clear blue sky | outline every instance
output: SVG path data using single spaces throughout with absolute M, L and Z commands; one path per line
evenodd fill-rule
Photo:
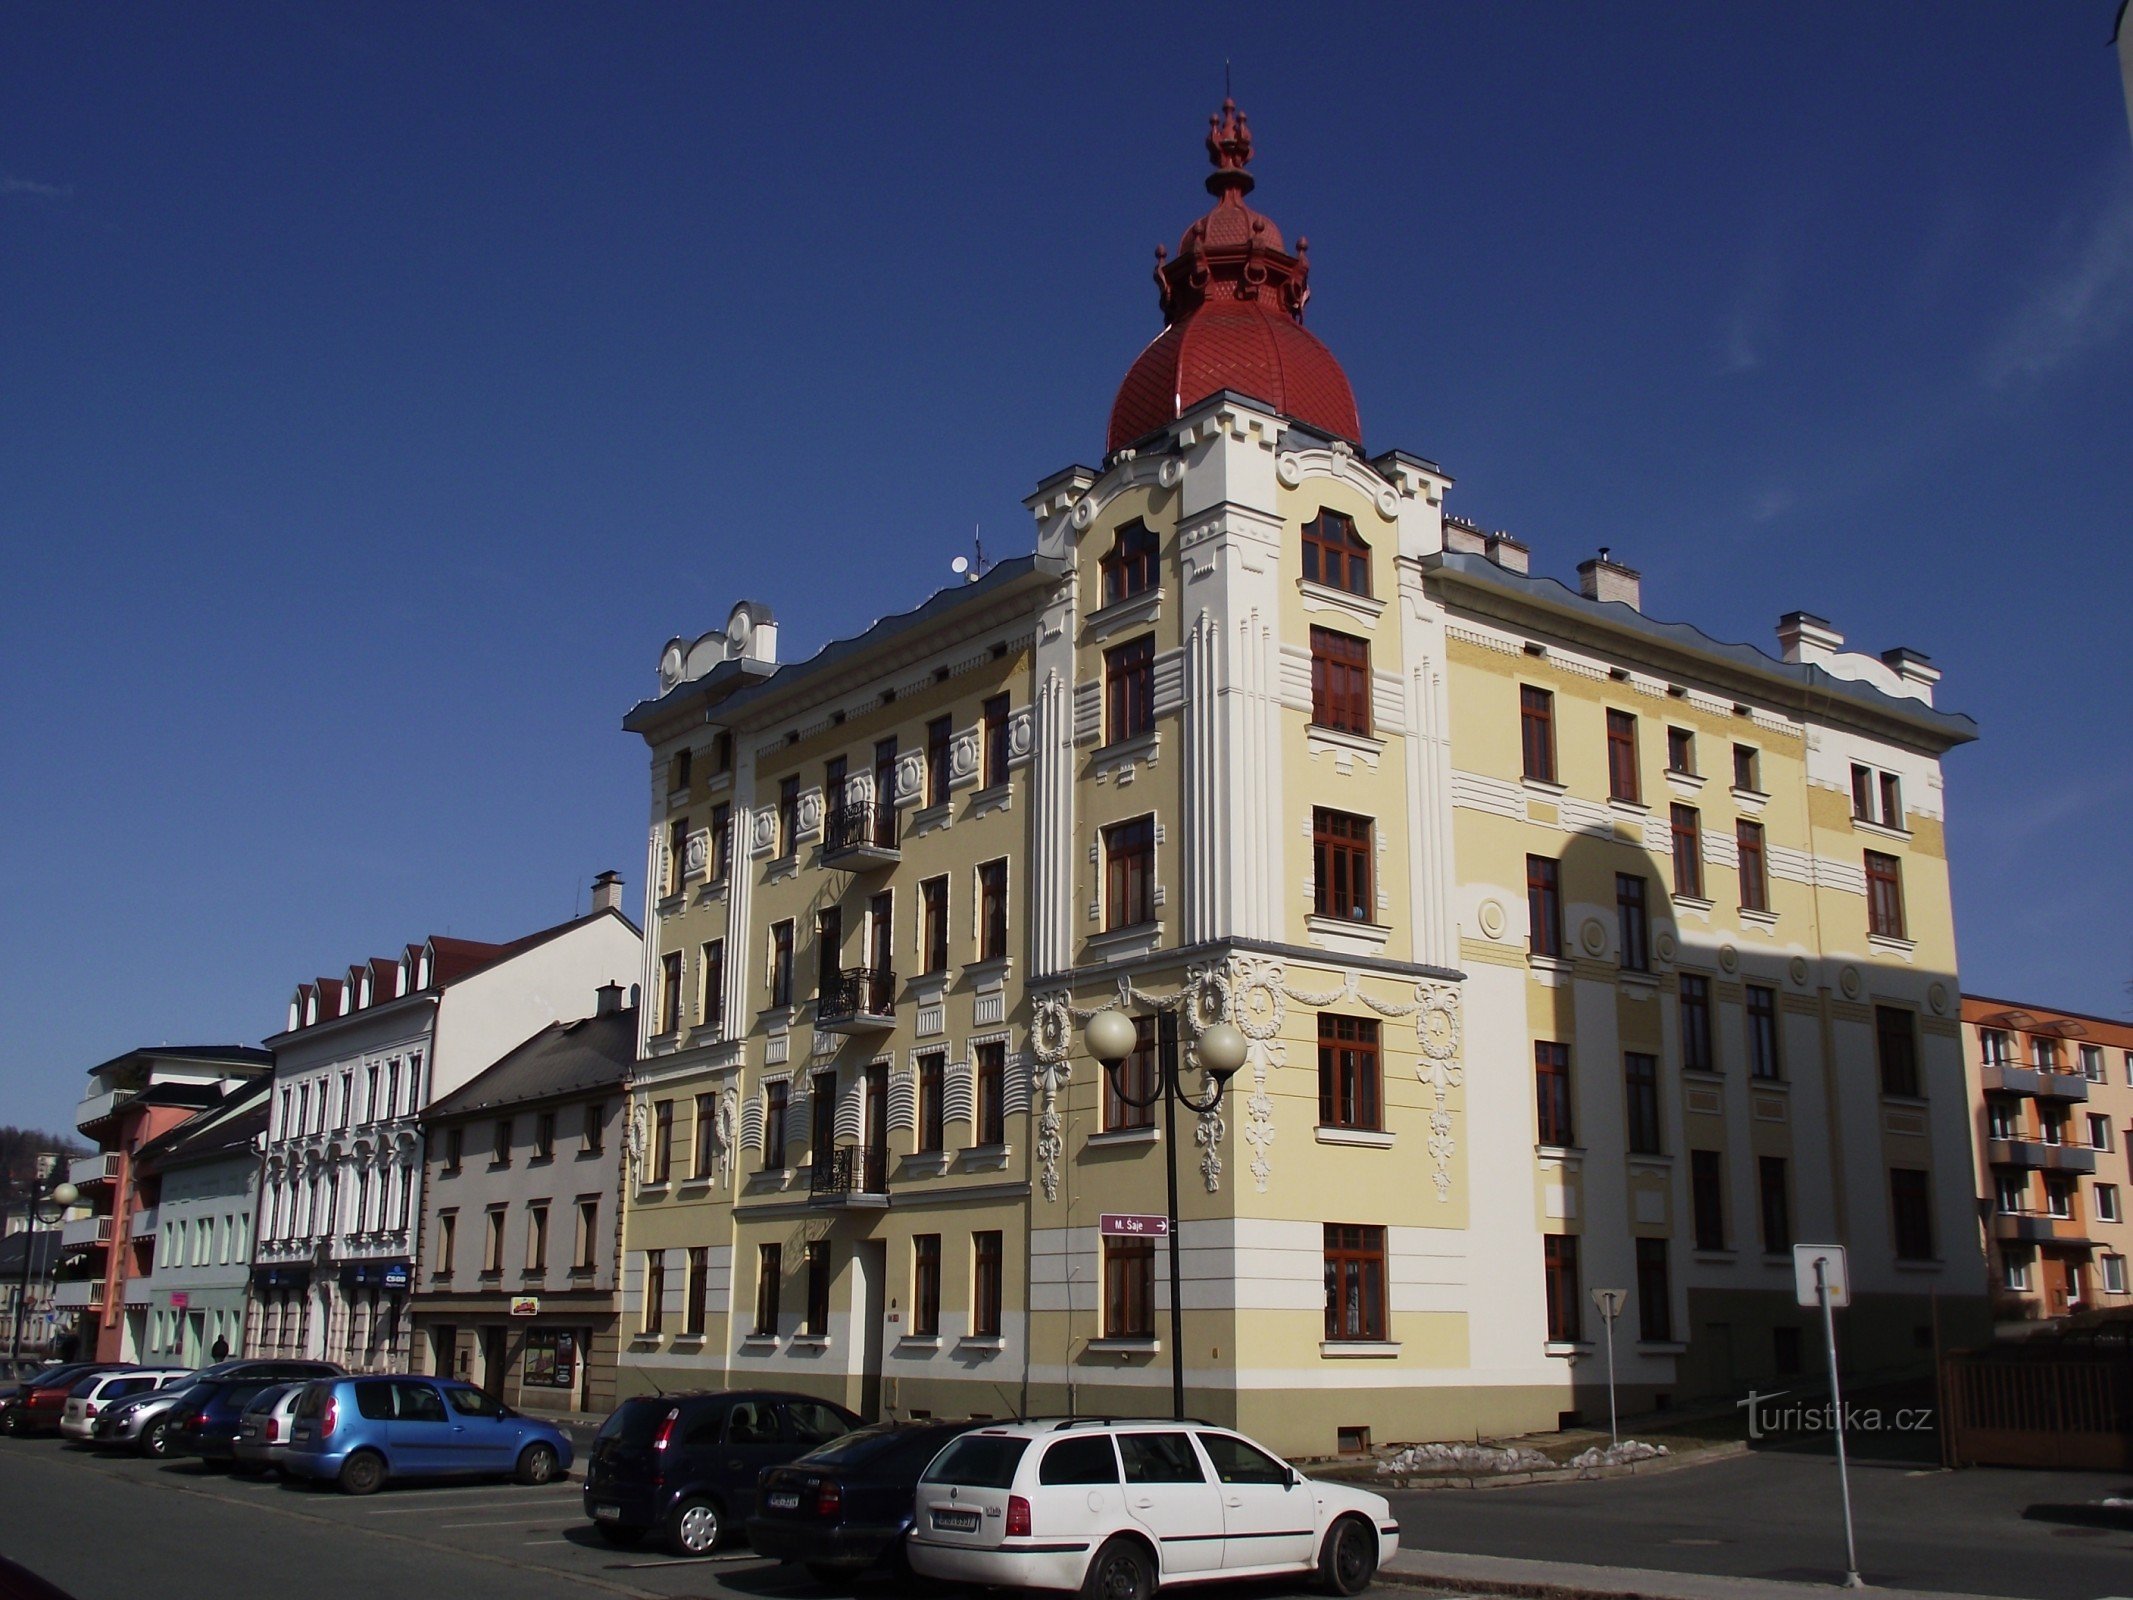
M 0 1120 L 67 1124 L 89 1065 L 138 1042 L 259 1039 L 299 980 L 438 931 L 503 938 L 569 915 L 596 870 L 641 876 L 648 767 L 617 718 L 648 689 L 661 642 L 715 626 L 743 594 L 777 610 L 789 658 L 923 597 L 982 522 L 991 552 L 1029 547 L 1020 497 L 1046 471 L 1097 458 L 1113 387 L 1157 321 L 1151 253 L 1204 207 L 1202 135 L 1229 57 L 1259 145 L 1257 204 L 1313 246 L 1312 324 L 1353 376 L 1368 445 L 1429 455 L 1457 475 L 1453 508 L 1526 539 L 1557 576 L 1604 542 L 1645 572 L 1648 610 L 1767 646 L 1780 611 L 1813 609 L 1865 647 L 1926 650 L 1986 737 L 1947 764 L 1965 984 L 2118 1015 L 2132 971 L 2128 601 L 2133 598 L 2133 142 L 2108 36 L 2116 0 L 1932 7 L 1787 4 L 915 7 L 899 22 L 857 7 L 15 4 L 0 21 L 0 805 Z

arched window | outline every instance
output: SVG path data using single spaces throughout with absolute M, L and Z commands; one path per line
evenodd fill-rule
M 1108 606 L 1155 588 L 1158 578 L 1158 538 L 1142 522 L 1135 520 L 1118 529 L 1112 548 L 1099 559 L 1103 605 Z
M 1303 575 L 1306 580 L 1366 597 L 1370 595 L 1370 548 L 1358 535 L 1353 520 L 1344 514 L 1324 509 L 1303 527 Z

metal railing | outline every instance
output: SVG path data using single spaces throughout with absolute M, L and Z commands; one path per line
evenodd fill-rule
M 810 1169 L 810 1196 L 836 1197 L 855 1194 L 886 1195 L 887 1189 L 888 1150 L 861 1146 L 842 1146 L 831 1151 L 827 1159 L 814 1162 Z
M 865 1018 L 892 1019 L 895 1011 L 895 975 L 890 969 L 857 967 L 836 970 L 826 975 L 818 998 L 817 1021 L 821 1024 L 831 1024 Z
M 895 807 L 871 801 L 843 803 L 829 808 L 824 821 L 823 851 L 826 858 L 863 850 L 873 852 L 897 850 Z

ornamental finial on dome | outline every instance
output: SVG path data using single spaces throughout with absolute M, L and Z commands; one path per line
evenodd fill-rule
M 1220 113 L 1210 116 L 1210 130 L 1206 141 L 1210 159 L 1216 169 L 1205 181 L 1208 191 L 1218 195 L 1233 191 L 1240 195 L 1253 189 L 1256 180 L 1245 170 L 1252 156 L 1252 142 L 1245 116 L 1237 108 L 1233 100 L 1226 97 Z

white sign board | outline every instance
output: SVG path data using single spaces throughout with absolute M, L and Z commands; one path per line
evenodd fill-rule
M 1822 1303 L 1818 1290 L 1816 1267 L 1819 1261 L 1822 1265 L 1822 1282 L 1827 1290 L 1831 1307 L 1840 1309 L 1849 1306 L 1849 1282 L 1846 1249 L 1840 1245 L 1796 1244 L 1793 1248 L 1797 1303 L 1804 1307 L 1819 1308 Z
M 1604 1318 L 1611 1323 L 1619 1317 L 1626 1303 L 1627 1292 L 1619 1289 L 1596 1288 L 1590 1291 L 1592 1300 Z

